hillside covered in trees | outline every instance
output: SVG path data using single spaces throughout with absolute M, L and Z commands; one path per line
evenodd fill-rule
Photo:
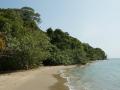
M 107 58 L 105 53 L 102 49 L 98 48 L 94 48 L 88 44 L 87 43 L 83 43 L 77 39 L 71 36 L 66 32 L 64 32 L 60 29 L 56 29 L 54 30 L 51 28 L 47 29 L 47 31 L 45 32 L 41 30 L 38 26 L 38 22 L 39 24 L 41 21 L 40 14 L 36 13 L 32 8 L 28 7 L 24 7 L 20 9 L 0 9 L 0 71 L 10 70 L 29 69 L 37 67 L 43 65 L 62 65 L 81 64 L 85 64 L 90 61 L 98 60 L 102 60 Z

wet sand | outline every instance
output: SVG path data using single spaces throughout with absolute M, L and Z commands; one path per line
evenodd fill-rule
M 52 87 L 51 85 L 50 90 L 69 90 L 69 88 L 64 84 L 67 82 L 66 79 L 65 79 L 61 77 L 60 77 L 59 73 L 58 75 L 54 75 L 54 77 L 58 80 L 57 83 L 55 83 Z
M 68 87 L 63 84 L 67 81 L 61 77 L 60 78 L 59 72 L 60 70 L 74 67 L 76 66 L 53 66 L 51 67 L 43 67 L 33 70 L 18 72 L 13 73 L 9 74 L 1 74 L 0 77 L 0 90 L 68 90 Z

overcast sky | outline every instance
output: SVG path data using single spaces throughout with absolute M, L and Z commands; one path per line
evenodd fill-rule
M 87 42 L 88 43 L 94 47 L 99 47 L 105 50 L 109 58 L 119 58 L 120 56 L 120 0 L 0 0 L 0 7 L 3 8 L 20 8 L 24 6 L 29 6 L 33 8 L 38 12 L 41 14 L 42 22 L 40 26 L 41 28 L 45 30 L 50 27 L 55 28 L 59 28 L 64 29 L 62 30 L 71 34 L 69 35 L 71 35 L 77 38 L 83 42 Z

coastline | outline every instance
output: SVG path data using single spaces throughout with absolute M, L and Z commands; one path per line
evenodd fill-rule
M 63 84 L 67 82 L 67 80 L 61 77 L 60 74 L 60 70 L 62 70 L 72 68 L 76 66 L 74 65 L 71 66 L 53 66 L 45 67 L 41 67 L 37 69 L 25 71 L 16 72 L 7 74 L 0 74 L 0 90 L 69 90 L 69 88 Z
M 54 75 L 54 76 L 57 80 L 57 81 L 54 85 L 50 87 L 50 90 L 69 90 L 69 87 L 64 84 L 68 82 L 67 81 L 64 77 L 63 79 L 58 73 L 58 75 Z

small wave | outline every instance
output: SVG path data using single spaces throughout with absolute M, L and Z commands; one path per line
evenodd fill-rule
M 69 89 L 70 90 L 76 90 L 72 87 L 74 86 L 71 86 L 70 81 L 70 77 L 66 75 L 66 72 L 68 71 L 64 70 L 60 70 L 60 76 L 68 81 L 64 84 L 64 85 L 68 87 Z

